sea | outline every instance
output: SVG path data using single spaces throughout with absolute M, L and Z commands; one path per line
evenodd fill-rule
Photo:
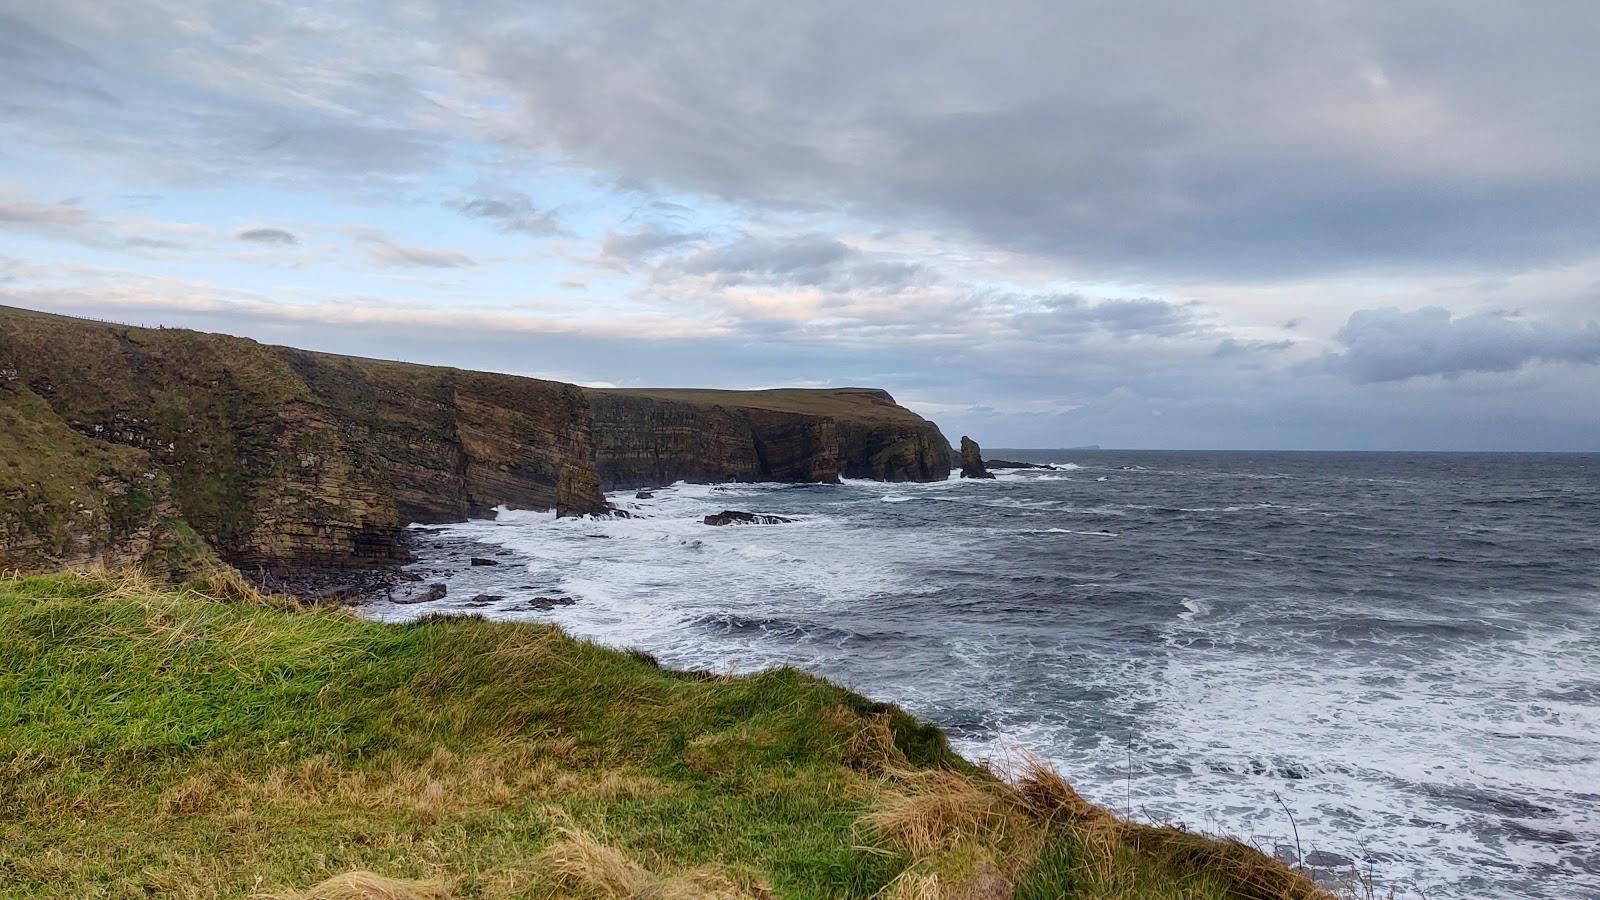
M 446 597 L 425 604 L 372 600 L 362 612 L 389 622 L 442 612 L 548 622 L 606 645 L 644 649 L 669 666 L 735 673 L 795 665 L 940 724 L 963 753 L 1003 771 L 1027 758 L 1049 761 L 1091 799 L 1127 817 L 1237 837 L 1334 882 L 1409 898 L 1600 898 L 1600 455 L 1002 450 L 990 455 L 1054 468 L 999 470 L 997 479 L 926 483 L 668 485 L 610 495 L 633 519 L 555 519 L 551 513 L 500 510 L 494 519 L 416 530 L 413 577 L 448 585 Z M 711 527 L 702 517 L 726 509 L 792 517 L 788 524 Z

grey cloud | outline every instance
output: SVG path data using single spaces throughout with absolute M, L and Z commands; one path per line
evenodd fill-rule
M 366 252 L 369 259 L 376 264 L 388 267 L 460 268 L 472 267 L 476 263 L 471 258 L 455 250 L 399 246 L 385 240 L 371 240 L 366 243 Z
M 781 10 L 660 2 L 586 4 L 553 29 L 501 31 L 478 40 L 485 73 L 522 99 L 529 145 L 556 147 L 631 182 L 696 191 L 757 207 L 831 209 L 970 232 L 989 242 L 1081 262 L 1099 273 L 1267 275 L 1401 265 L 1502 265 L 1571 258 L 1600 244 L 1600 159 L 1591 150 L 1600 140 L 1600 64 L 1588 49 L 1600 42 L 1600 21 L 1579 4 L 1476 9 L 1472 15 L 1446 15 L 1428 4 L 1349 4 L 1315 9 L 1247 0 L 1197 6 L 1177 0 L 1137 5 L 1031 2 L 978 11 L 959 3 L 797 4 Z M 917 46 L 917 53 L 885 53 L 888 46 Z M 701 23 L 687 40 L 681 22 Z
M 1600 324 L 1526 318 L 1502 312 L 1486 312 L 1457 317 L 1444 308 L 1427 308 L 1411 311 L 1390 308 L 1358 310 L 1335 336 L 1345 350 L 1319 358 L 1315 365 L 1347 375 L 1358 382 L 1393 382 L 1429 376 L 1455 377 L 1472 373 L 1510 373 L 1536 361 L 1585 365 L 1600 364 Z
M 95 248 L 117 248 L 137 250 L 169 250 L 184 248 L 182 243 L 171 239 L 128 233 L 122 223 L 106 222 L 77 200 L 52 203 L 42 203 L 26 198 L 0 199 L 0 230 L 14 230 L 58 240 L 64 240 Z
M 1241 340 L 1230 336 L 1221 340 L 1212 352 L 1212 356 L 1218 358 L 1243 357 L 1280 352 L 1292 348 L 1295 342 L 1287 339 L 1275 341 Z
M 924 278 L 926 271 L 921 264 L 865 252 L 829 235 L 815 232 L 785 237 L 760 237 L 747 234 L 725 243 L 705 247 L 668 262 L 663 268 L 664 273 L 711 277 L 719 286 L 762 284 L 818 287 L 838 291 L 898 291 Z
M 601 241 L 600 254 L 605 259 L 630 265 L 642 262 L 662 251 L 707 238 L 706 232 L 677 230 L 654 224 L 650 224 L 630 232 L 608 232 Z
M 1060 336 L 1100 334 L 1128 337 L 1142 335 L 1164 337 L 1208 333 L 1213 329 L 1198 303 L 1177 303 L 1151 298 L 1114 298 L 1092 303 L 1081 295 L 1067 294 L 1035 298 L 1005 298 L 1000 305 L 1021 307 L 1011 319 L 1017 327 L 1028 332 Z
M 463 214 L 471 217 L 489 220 L 504 232 L 518 232 L 536 235 L 549 235 L 559 231 L 559 227 L 551 212 L 538 209 L 527 195 L 513 191 L 501 191 L 473 197 L 456 202 L 453 207 Z
M 96 220 L 92 213 L 76 202 L 65 202 L 45 204 L 26 199 L 0 200 L 0 226 L 9 227 L 25 230 L 45 230 L 78 229 L 93 225 Z
M 298 244 L 298 240 L 292 232 L 280 228 L 266 227 L 257 227 L 240 230 L 233 235 L 235 239 L 243 241 L 270 245 L 291 246 Z
M 126 170 L 180 182 L 236 177 L 268 182 L 318 180 L 358 190 L 378 182 L 389 183 L 440 163 L 459 132 L 457 116 L 402 73 L 426 66 L 416 43 L 404 37 L 405 22 L 376 5 L 364 11 L 348 9 L 311 17 L 234 5 L 191 8 L 137 1 L 120 6 L 117 15 L 84 15 L 72 5 L 18 0 L 0 26 L 0 139 L 43 153 L 69 152 Z

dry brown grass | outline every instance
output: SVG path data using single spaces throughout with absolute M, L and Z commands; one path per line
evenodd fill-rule
M 947 770 L 887 770 L 862 821 L 880 842 L 907 850 L 911 862 L 883 892 L 888 900 L 942 900 L 970 896 L 1007 896 L 999 885 L 1025 871 L 1049 843 L 1068 839 L 1076 849 L 1074 866 L 1092 882 L 1112 886 L 1127 869 L 1130 854 L 1180 872 L 1202 872 L 1226 881 L 1230 895 L 1253 900 L 1329 900 L 1333 895 L 1306 876 L 1236 840 L 1220 840 L 1179 829 L 1125 821 L 1082 797 L 1060 774 L 1038 760 L 1026 760 L 1014 781 Z
M 450 900 L 454 895 L 447 883 L 436 881 L 425 881 L 391 878 L 367 871 L 355 871 L 335 876 L 302 891 L 256 895 L 259 900 Z
M 773 895 L 764 886 L 741 881 L 718 872 L 698 871 L 677 875 L 659 875 L 639 863 L 623 851 L 605 844 L 585 830 L 570 827 L 560 829 L 560 838 L 540 854 L 540 860 L 565 887 L 582 895 L 617 900 L 767 900 Z
M 892 780 L 882 791 L 874 807 L 863 818 L 864 823 L 881 839 L 904 848 L 915 858 L 926 858 L 952 849 L 960 844 L 969 842 L 989 846 L 1007 843 L 1025 823 L 1000 785 L 981 784 L 974 778 L 957 772 L 936 769 L 923 771 L 901 770 L 891 773 Z

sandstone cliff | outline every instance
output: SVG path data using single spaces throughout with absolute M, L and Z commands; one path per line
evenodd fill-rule
M 949 476 L 950 447 L 936 427 L 878 391 L 600 391 L 535 379 L 316 353 L 185 330 L 133 328 L 0 307 L 0 570 L 210 559 L 213 554 L 250 572 L 382 566 L 404 556 L 397 539 L 405 523 L 458 521 L 501 505 L 582 514 L 606 510 L 602 489 L 688 481 L 832 482 L 843 476 L 930 481 Z
M 530 379 L 350 358 L 266 346 L 244 339 L 186 331 L 129 328 L 0 308 L 0 357 L 18 388 L 4 397 L 9 416 L 26 419 L 53 435 L 28 448 L 13 434 L 0 435 L 8 456 L 28 457 L 43 448 L 58 457 L 80 458 L 86 448 L 130 471 L 155 472 L 169 484 L 175 527 L 188 528 L 224 559 L 246 570 L 288 571 L 387 565 L 402 556 L 396 537 L 406 522 L 459 520 L 501 504 L 534 508 L 553 507 L 562 465 L 592 466 L 586 399 L 574 386 Z M 62 547 L 122 546 L 110 555 L 16 550 L 32 538 L 8 538 L 0 547 L 0 566 L 37 568 L 50 559 L 60 564 L 126 561 L 141 542 L 129 531 L 121 541 L 70 528 L 75 537 L 54 541 Z M 69 476 L 74 496 L 102 496 L 103 464 L 78 466 Z M 37 538 L 38 513 L 30 519 L 0 510 L 0 528 Z M 0 481 L 4 493 L 39 494 L 38 481 L 20 469 Z M 91 517 L 67 510 L 56 518 L 88 522 Z M 589 502 L 604 506 L 596 488 Z
M 842 477 L 897 481 L 935 481 L 949 477 L 951 447 L 935 425 L 897 404 L 886 391 L 845 387 L 833 390 L 780 389 L 757 391 L 725 391 L 686 389 L 590 390 L 597 468 L 607 489 L 662 485 L 678 480 L 712 482 L 721 481 L 836 482 Z

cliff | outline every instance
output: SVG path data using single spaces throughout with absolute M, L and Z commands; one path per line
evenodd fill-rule
M 0 545 L 0 565 L 34 569 L 44 564 L 114 564 L 142 556 L 154 523 L 81 514 L 71 505 L 107 506 L 130 477 L 143 491 L 161 491 L 151 513 L 180 531 L 188 528 L 227 561 L 244 569 L 280 572 L 387 565 L 401 556 L 397 535 L 406 522 L 451 521 L 485 513 L 496 505 L 552 508 L 562 466 L 592 467 L 587 401 L 575 386 L 531 379 L 304 352 L 233 337 L 180 330 L 127 328 L 14 310 L 0 310 L 0 359 L 11 380 L 6 415 L 35 425 L 31 448 L 11 433 L 0 438 L 9 456 L 72 461 L 49 488 L 21 468 L 6 476 L 6 496 L 22 491 L 33 514 L 0 508 L 0 527 L 17 536 Z M 603 497 L 592 487 L 586 499 L 591 509 L 604 509 Z
M 836 482 L 841 477 L 896 481 L 936 481 L 949 477 L 951 447 L 935 425 L 896 403 L 887 392 L 860 387 L 827 390 L 778 389 L 757 391 L 731 391 L 684 389 L 590 390 L 597 468 L 607 489 L 660 485 L 679 480 L 715 482 L 719 481 Z
M 112 566 L 142 560 L 170 566 L 215 555 L 248 571 L 286 572 L 384 566 L 404 555 L 397 538 L 406 523 L 458 521 L 502 505 L 582 515 L 607 509 L 601 489 L 678 481 L 835 481 L 841 476 L 923 481 L 948 476 L 949 445 L 935 427 L 879 391 L 597 391 L 539 379 L 317 353 L 185 330 L 134 328 L 0 307 L 0 538 L 0 569 Z

